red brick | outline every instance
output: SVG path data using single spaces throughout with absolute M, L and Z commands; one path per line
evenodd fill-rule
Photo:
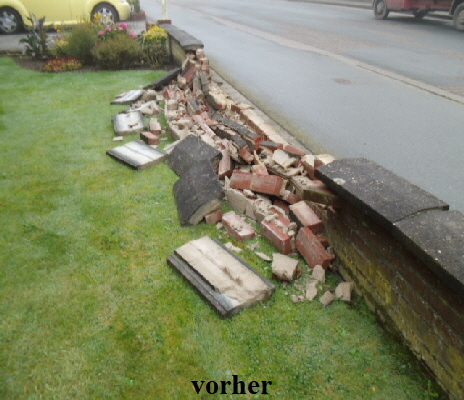
M 254 157 L 252 153 L 249 150 L 248 146 L 245 146 L 240 149 L 239 155 L 243 160 L 249 164 L 250 164 L 254 161 Z
M 222 222 L 229 234 L 230 234 L 240 241 L 245 241 L 250 239 L 254 237 L 256 233 L 250 225 L 245 222 L 243 218 L 236 214 L 232 210 L 222 216 Z
M 287 145 L 283 147 L 283 150 L 292 156 L 294 156 L 301 157 L 306 155 L 306 153 L 290 145 Z
M 292 246 L 292 237 L 288 235 L 282 226 L 274 221 L 276 220 L 268 221 L 265 218 L 261 223 L 262 232 L 262 236 L 266 238 L 272 244 L 283 254 L 288 255 L 293 251 Z M 282 215 L 277 218 L 278 221 L 286 226 L 290 225 L 290 220 Z
M 261 175 L 253 174 L 253 176 L 250 189 L 256 192 L 271 195 L 279 196 L 284 188 L 286 183 L 284 179 L 279 176 L 275 175 Z
M 215 224 L 221 221 L 222 219 L 222 214 L 221 210 L 217 210 L 205 216 L 205 222 L 208 224 Z
M 277 199 L 272 203 L 276 206 L 283 210 L 285 214 L 286 215 L 288 216 L 290 212 L 290 210 L 288 204 L 282 200 L 278 199 Z
M 235 170 L 231 176 L 230 185 L 231 188 L 240 189 L 242 190 L 247 189 L 260 193 L 278 196 L 281 192 L 286 182 L 281 177 L 274 175 L 261 175 Z
M 314 234 L 322 233 L 323 229 L 323 224 L 321 219 L 317 215 L 309 206 L 306 202 L 302 201 L 297 203 L 290 206 L 289 208 L 291 212 L 299 226 L 305 227 L 309 227 Z
M 287 190 L 282 194 L 282 199 L 288 203 L 292 205 L 297 203 L 301 201 L 301 198 L 297 195 Z
M 230 179 L 230 187 L 236 189 L 244 190 L 245 189 L 250 189 L 253 175 L 249 173 L 237 170 L 235 170 L 232 175 Z
M 146 144 L 151 145 L 155 145 L 159 144 L 160 140 L 160 137 L 150 132 L 143 132 L 141 133 L 140 134 L 140 139 L 144 141 Z
M 316 236 L 310 229 L 309 227 L 302 227 L 299 232 L 296 239 L 296 246 L 298 250 L 303 257 L 311 268 L 313 268 L 317 265 L 321 265 L 324 269 L 328 268 L 332 258 L 327 252 L 321 244 Z
M 260 142 L 259 147 L 267 148 L 268 149 L 273 151 L 281 149 L 283 149 L 284 146 L 282 144 L 274 142 L 267 140 Z

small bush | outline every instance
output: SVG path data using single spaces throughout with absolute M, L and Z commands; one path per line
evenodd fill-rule
M 45 17 L 38 19 L 34 14 L 27 18 L 31 21 L 32 27 L 27 29 L 28 32 L 25 38 L 20 39 L 19 42 L 25 44 L 25 53 L 28 55 L 40 60 L 44 60 L 48 58 L 50 52 L 49 49 L 49 42 L 47 32 L 47 28 L 45 24 Z
M 65 56 L 48 61 L 43 65 L 42 70 L 46 72 L 57 72 L 72 71 L 82 69 L 83 65 L 79 60 L 73 57 Z
M 61 49 L 65 54 L 78 59 L 84 64 L 92 64 L 93 60 L 92 50 L 97 39 L 97 29 L 91 24 L 80 24 L 72 29 L 67 39 L 67 43 Z
M 137 41 L 126 35 L 117 35 L 100 42 L 93 48 L 92 53 L 95 59 L 97 66 L 103 69 L 115 70 L 120 69 L 125 69 L 135 65 L 136 63 L 140 61 L 142 54 L 141 46 Z
M 167 42 L 168 37 L 167 33 L 164 29 L 159 26 L 153 26 L 140 37 L 140 40 L 143 52 L 143 60 L 151 66 L 155 68 L 165 65 L 168 61 L 169 57 Z

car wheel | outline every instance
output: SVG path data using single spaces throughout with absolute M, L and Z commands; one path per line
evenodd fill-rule
M 21 18 L 18 12 L 11 8 L 7 7 L 2 7 L 4 8 L 0 8 L 0 32 L 8 34 L 12 34 L 17 33 L 21 31 L 23 26 Z
M 119 16 L 115 8 L 112 6 L 106 3 L 102 3 L 97 5 L 94 9 L 92 14 L 92 18 L 95 18 L 95 14 L 96 15 L 100 16 L 102 24 L 109 25 L 115 23 L 119 21 Z
M 374 14 L 376 19 L 385 19 L 388 17 L 389 11 L 386 4 L 385 0 L 375 0 L 374 5 Z
M 419 20 L 424 18 L 428 13 L 428 11 L 426 10 L 414 10 L 413 12 L 414 18 Z
M 459 31 L 464 31 L 464 3 L 462 3 L 455 9 L 453 20 L 455 28 Z

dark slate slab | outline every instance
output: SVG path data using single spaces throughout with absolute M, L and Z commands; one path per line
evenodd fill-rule
M 395 236 L 404 244 L 423 262 L 443 280 L 459 294 L 464 297 L 464 214 L 458 211 L 454 210 L 452 211 L 430 211 L 409 217 L 394 224 L 397 229 Z
M 255 145 L 258 140 L 260 142 L 261 136 L 251 131 L 245 126 L 235 121 L 230 119 L 223 116 L 217 112 L 215 112 L 212 117 L 213 119 L 226 126 L 232 129 L 241 135 L 244 140 L 248 142 L 251 146 Z
M 179 42 L 179 43 L 184 50 L 194 50 L 205 47 L 202 42 L 183 30 L 180 29 L 174 25 L 170 24 L 162 24 L 163 29 L 165 29 L 172 38 Z
M 204 161 L 189 165 L 188 169 L 183 172 L 180 178 L 174 185 L 174 194 L 177 206 L 180 221 L 182 225 L 196 225 L 208 214 L 220 208 L 224 194 L 222 186 L 210 162 Z
M 431 194 L 372 161 L 361 158 L 356 159 L 346 159 L 336 160 L 327 165 L 319 167 L 316 171 L 316 176 L 326 184 L 333 191 L 361 209 L 390 231 L 392 224 L 407 217 L 422 211 L 436 209 L 445 210 L 449 209 L 449 205 Z
M 151 84 L 144 87 L 145 91 L 146 90 L 148 89 L 159 90 L 168 85 L 174 80 L 176 80 L 178 75 L 182 72 L 182 68 L 181 67 L 177 67 L 169 71 L 162 77 L 157 80 Z
M 207 161 L 215 168 L 218 166 L 219 161 L 223 154 L 218 150 L 209 145 L 199 138 L 193 135 L 188 135 L 187 137 L 177 144 L 167 159 L 166 163 L 179 176 L 189 169 L 192 164 Z

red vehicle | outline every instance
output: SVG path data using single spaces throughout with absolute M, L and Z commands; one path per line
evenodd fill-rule
M 429 12 L 438 11 L 446 11 L 453 16 L 453 20 L 455 28 L 460 31 L 464 31 L 464 0 L 373 0 L 373 8 L 376 19 L 386 19 L 390 11 L 412 11 L 415 18 L 420 19 L 427 15 Z

